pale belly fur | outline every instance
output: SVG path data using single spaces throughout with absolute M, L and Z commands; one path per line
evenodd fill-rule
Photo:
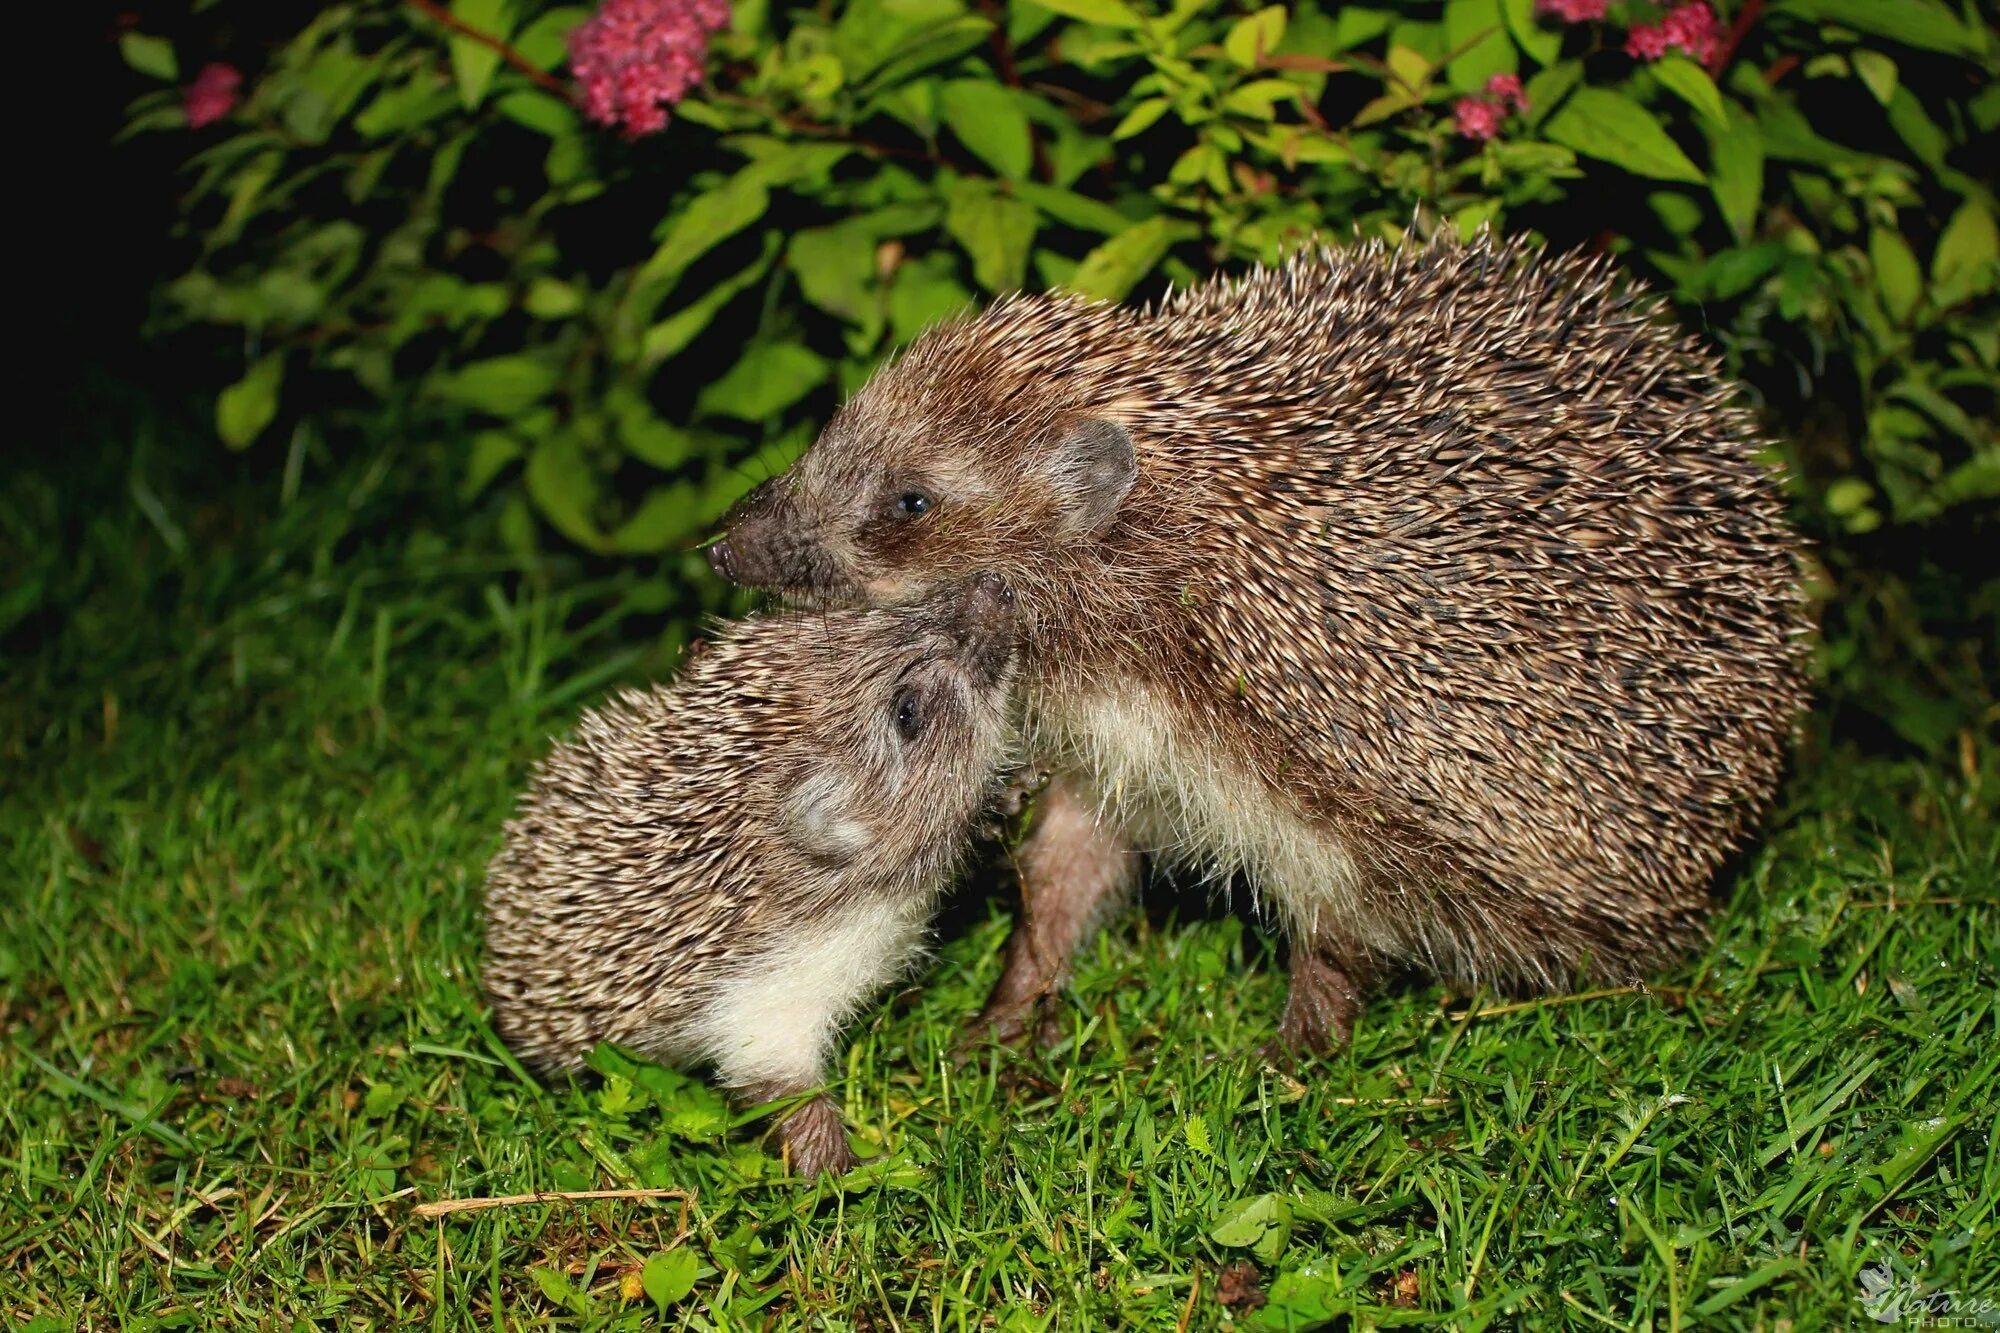
M 1142 851 L 1181 869 L 1198 873 L 1224 891 L 1240 876 L 1260 910 L 1274 911 L 1294 942 L 1327 938 L 1329 932 L 1382 954 L 1429 952 L 1410 938 L 1409 917 L 1368 896 L 1396 892 L 1393 882 L 1369 875 L 1339 831 L 1303 814 L 1295 801 L 1221 755 L 1221 746 L 1191 744 L 1176 714 L 1142 687 L 1066 701 L 1037 701 L 1029 722 L 1032 752 L 1091 791 L 1103 819 Z

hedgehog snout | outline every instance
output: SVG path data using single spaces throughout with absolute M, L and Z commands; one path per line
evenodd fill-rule
M 707 558 L 714 571 L 727 581 L 749 587 L 772 587 L 795 581 L 786 577 L 784 553 L 796 544 L 788 540 L 790 525 L 781 511 L 777 493 L 777 477 L 762 482 L 740 500 L 723 521 L 723 536 L 707 547 Z

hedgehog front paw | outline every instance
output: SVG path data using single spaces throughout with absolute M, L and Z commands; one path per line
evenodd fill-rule
M 1294 958 L 1286 1005 L 1275 1040 L 1265 1046 L 1263 1053 L 1268 1062 L 1282 1066 L 1313 1057 L 1330 1055 L 1347 1044 L 1363 1005 L 1363 991 L 1347 969 L 1319 953 Z
M 841 1120 L 839 1109 L 829 1096 L 821 1095 L 806 1103 L 780 1122 L 777 1131 L 782 1153 L 794 1174 L 809 1177 L 825 1174 L 844 1174 L 860 1161 L 851 1145 Z

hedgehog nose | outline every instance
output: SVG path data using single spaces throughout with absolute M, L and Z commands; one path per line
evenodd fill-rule
M 992 571 L 980 571 L 968 581 L 963 605 L 965 622 L 968 628 L 1005 628 L 1011 624 L 1015 603 L 1013 591 L 1001 575 Z
M 738 581 L 735 569 L 738 555 L 726 537 L 711 544 L 707 550 L 707 559 L 713 571 L 721 578 L 732 583 Z
M 1011 657 L 1015 638 L 1015 595 L 1004 579 L 996 573 L 982 572 L 969 579 L 960 594 L 955 635 L 961 661 L 980 685 L 989 687 L 999 681 Z

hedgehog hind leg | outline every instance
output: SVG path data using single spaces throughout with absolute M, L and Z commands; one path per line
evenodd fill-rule
M 837 1102 L 823 1093 L 814 1097 L 785 1117 L 779 1124 L 776 1131 L 783 1155 L 793 1173 L 808 1177 L 824 1174 L 844 1174 L 860 1161 L 851 1144 Z
M 746 1107 L 812 1092 L 827 1084 L 841 1029 L 885 986 L 904 970 L 917 949 L 925 903 L 898 896 L 864 896 L 824 911 L 817 919 L 795 922 L 776 946 L 744 950 L 733 973 L 712 985 L 700 1008 L 682 1027 L 678 1043 L 691 1057 L 713 1063 L 718 1079 Z M 846 1170 L 858 1161 L 848 1144 L 837 1104 L 822 1091 L 789 1114 L 778 1126 L 778 1139 L 795 1172 L 808 1175 Z
M 1295 947 L 1291 961 L 1289 990 L 1275 1040 L 1265 1047 L 1266 1056 L 1279 1063 L 1334 1053 L 1349 1042 L 1355 1023 L 1365 1004 L 1366 991 L 1372 972 L 1363 951 L 1332 942 L 1318 941 Z
M 1017 854 L 1022 910 L 1011 935 L 1003 974 L 960 1045 L 962 1058 L 986 1038 L 1013 1045 L 1032 1038 L 1047 1047 L 1059 1037 L 1051 1000 L 1068 980 L 1075 952 L 1094 927 L 1130 893 L 1137 881 L 1138 855 L 1119 833 L 1105 824 L 1075 778 L 1057 775 L 1036 801 L 1032 825 Z

